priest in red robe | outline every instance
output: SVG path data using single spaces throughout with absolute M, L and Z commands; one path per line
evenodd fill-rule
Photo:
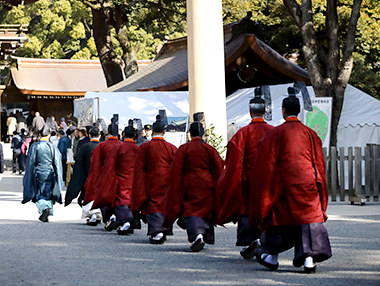
M 165 203 L 165 220 L 164 225 L 172 225 L 178 217 L 178 225 L 187 231 L 188 241 L 192 243 L 190 248 L 193 252 L 197 252 L 203 249 L 205 243 L 214 244 L 215 206 L 215 189 L 216 185 L 225 164 L 216 149 L 202 140 L 203 128 L 199 122 L 195 121 L 190 125 L 190 130 L 191 141 L 181 146 L 172 158 L 170 184 L 164 199 Z
M 300 105 L 293 88 L 288 88 L 289 96 L 283 100 L 283 116 L 286 122 L 269 132 L 259 144 L 256 165 L 252 179 L 256 184 L 255 190 L 251 192 L 251 206 L 250 221 L 253 225 L 261 222 L 263 232 L 261 238 L 263 253 L 256 258 L 262 265 L 273 270 L 278 268 L 278 254 L 295 246 L 295 256 L 293 262 L 294 267 L 304 266 L 305 273 L 315 273 L 316 263 L 330 258 L 332 254 L 328 234 L 325 226 L 328 195 L 325 174 L 325 164 L 321 141 L 315 132 L 301 123 L 297 118 L 300 111 Z
M 164 217 L 164 213 L 163 198 L 168 188 L 170 177 L 170 167 L 171 159 L 177 148 L 173 145 L 165 141 L 163 137 L 165 130 L 164 124 L 161 120 L 158 114 L 153 125 L 153 136 L 151 141 L 144 143 L 140 146 L 136 156 L 132 189 L 131 196 L 131 206 L 134 217 L 144 216 L 148 225 L 148 235 L 150 235 L 149 241 L 153 244 L 163 244 L 166 239 L 166 235 L 172 235 L 172 226 L 168 227 L 163 227 Z
M 136 144 L 134 140 L 137 134 L 135 129 L 133 127 L 133 120 L 129 120 L 129 124 L 123 131 L 124 140 L 119 149 L 119 152 L 117 157 L 116 166 L 117 182 L 118 182 L 114 200 L 112 207 L 115 209 L 115 213 L 118 223 L 120 226 L 117 231 L 119 235 L 125 235 L 132 234 L 134 229 L 140 227 L 135 221 L 132 212 L 130 198 L 132 187 L 135 158 L 139 147 Z
M 118 183 L 116 169 L 116 162 L 118 157 L 118 153 L 122 143 L 118 138 L 118 124 L 113 123 L 108 126 L 108 138 L 104 141 L 98 144 L 98 145 L 91 153 L 91 165 L 88 177 L 85 184 L 85 189 L 86 191 L 84 201 L 84 206 L 93 201 L 92 209 L 100 208 L 102 213 L 103 221 L 105 224 L 105 230 L 110 231 L 116 228 L 118 224 L 116 220 L 115 212 L 112 206 L 114 201 Z
M 252 181 L 252 175 L 255 164 L 257 149 L 258 144 L 268 131 L 272 130 L 274 127 L 266 123 L 263 118 L 265 111 L 265 101 L 261 97 L 261 88 L 255 88 L 255 98 L 251 99 L 249 103 L 249 109 L 252 120 L 249 125 L 240 129 L 228 143 L 227 148 L 226 167 L 221 176 L 218 182 L 216 196 L 218 203 L 218 223 L 222 225 L 229 222 L 237 222 L 237 239 L 236 246 L 246 246 L 240 253 L 244 259 L 251 259 L 261 250 L 260 237 L 260 231 L 258 225 L 249 226 L 250 201 L 249 198 L 250 191 L 255 191 L 255 185 Z

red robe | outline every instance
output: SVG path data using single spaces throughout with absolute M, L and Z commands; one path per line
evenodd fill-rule
M 92 201 L 94 201 L 92 208 L 94 209 L 107 206 L 113 203 L 115 198 L 117 187 L 116 164 L 117 156 L 122 143 L 117 137 L 111 136 L 106 141 L 99 143 L 97 147 L 91 152 L 91 165 L 88 177 L 85 184 L 85 188 L 86 192 L 84 201 L 84 205 Z
M 120 147 L 118 157 L 116 163 L 116 171 L 118 184 L 117 187 L 116 196 L 114 206 L 126 206 L 131 207 L 130 198 L 132 187 L 135 158 L 139 147 L 135 144 L 134 140 L 130 139 L 125 139 L 123 143 Z
M 256 165 L 253 175 L 253 179 L 256 184 L 255 191 L 251 193 L 251 206 L 257 206 L 251 208 L 250 219 L 251 224 L 262 223 L 263 229 L 272 224 L 276 226 L 285 226 L 324 222 L 327 218 L 326 212 L 328 200 L 328 194 L 325 173 L 325 164 L 321 141 L 315 132 L 303 124 L 295 117 L 289 117 L 286 122 L 268 133 L 259 144 Z
M 169 188 L 164 198 L 165 204 L 165 221 L 164 225 L 172 225 L 177 218 L 195 216 L 200 217 L 207 220 L 214 221 L 215 187 L 222 171 L 223 171 L 224 163 L 217 150 L 197 137 L 192 139 L 192 141 L 181 146 L 173 157 L 171 167 L 171 175 Z
M 158 212 L 163 214 L 164 212 L 162 201 L 168 187 L 170 178 L 170 167 L 171 159 L 177 148 L 172 144 L 167 142 L 161 137 L 153 137 L 151 141 L 144 143 L 140 146 L 136 156 L 132 189 L 131 196 L 131 206 L 134 217 L 138 217 L 139 211 L 144 215 Z
M 227 148 L 226 167 L 221 176 L 218 182 L 216 193 L 218 210 L 218 224 L 224 224 L 233 221 L 237 221 L 240 216 L 245 215 L 249 215 L 250 206 L 249 195 L 251 187 L 251 179 L 256 157 L 257 147 L 260 141 L 268 131 L 272 130 L 274 127 L 266 123 L 263 118 L 254 118 L 249 125 L 240 129 L 228 143 Z

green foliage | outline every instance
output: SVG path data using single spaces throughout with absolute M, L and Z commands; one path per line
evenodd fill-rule
M 97 51 L 91 31 L 92 25 L 92 15 L 91 10 L 82 0 L 39 0 L 33 4 L 25 6 L 21 5 L 13 7 L 10 11 L 0 9 L 0 24 L 29 24 L 28 35 L 30 41 L 15 53 L 19 56 L 36 58 L 40 57 L 93 59 L 97 57 Z M 110 5 L 120 5 L 123 9 L 124 20 L 128 30 L 128 38 L 132 47 L 137 48 L 137 59 L 152 59 L 156 53 L 156 47 L 161 44 L 167 39 L 172 39 L 186 35 L 186 0 L 174 1 L 170 0 L 150 1 L 110 0 Z M 261 28 L 260 38 L 279 53 L 285 56 L 294 53 L 299 53 L 299 65 L 304 68 L 302 52 L 302 38 L 298 28 L 288 14 L 281 0 L 223 0 L 223 22 L 227 24 L 242 19 L 249 10 L 253 12 L 252 20 L 260 24 Z M 380 46 L 380 0 L 362 0 L 361 15 L 358 22 L 355 45 L 354 64 L 350 83 L 366 92 L 379 98 L 380 94 L 379 82 Z M 313 21 L 319 43 L 327 48 L 326 36 L 326 0 L 313 0 Z M 341 42 L 342 48 L 345 40 L 345 31 L 349 23 L 352 6 L 352 0 L 340 0 L 337 4 L 340 29 Z M 113 30 L 113 42 L 117 56 L 122 58 L 122 50 Z M 100 3 L 100 0 L 89 0 L 93 4 Z
M 225 157 L 225 155 L 227 148 L 227 146 L 222 145 L 223 139 L 224 138 L 220 135 L 217 135 L 215 132 L 215 127 L 212 123 L 207 130 L 206 128 L 207 143 L 214 147 L 218 152 L 224 161 Z
M 39 58 L 71 58 L 75 55 L 76 59 L 80 56 L 82 58 L 86 55 L 92 56 L 92 53 L 88 51 L 87 43 L 91 37 L 91 32 L 88 25 L 92 22 L 91 10 L 79 0 L 61 0 L 57 1 L 45 0 L 39 0 L 33 4 L 25 6 L 20 5 L 12 8 L 1 22 L 1 24 L 18 24 L 20 23 L 29 24 L 27 35 L 31 41 L 23 46 L 24 47 L 16 51 L 16 55 L 24 57 Z M 84 52 L 80 53 L 81 49 Z
M 42 58 L 53 59 L 58 59 L 63 58 L 64 53 L 61 45 L 57 40 L 53 40 L 55 41 L 47 47 L 47 48 L 42 51 Z

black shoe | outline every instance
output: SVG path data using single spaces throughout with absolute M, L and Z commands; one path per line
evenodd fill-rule
M 20 175 L 24 172 L 20 170 L 19 173 Z
M 39 218 L 40 221 L 44 222 L 48 222 L 49 210 L 47 207 L 46 210 L 45 208 Z
M 134 230 L 130 228 L 126 230 L 121 230 L 120 227 L 117 231 L 118 235 L 129 235 L 134 233 Z
M 106 231 L 110 231 L 114 230 L 117 226 L 117 224 L 116 220 L 110 220 L 105 224 L 104 229 L 105 227 Z
M 88 219 L 87 218 L 86 224 L 90 226 L 97 226 L 98 222 L 96 221 L 91 221 Z
M 166 241 L 166 237 L 167 236 L 163 235 L 164 236 L 159 239 L 155 239 L 151 236 L 150 238 L 149 236 L 149 242 L 152 244 L 164 244 L 165 239 Z
M 255 241 L 248 246 L 244 248 L 240 251 L 240 255 L 246 260 L 250 260 L 251 259 L 257 254 L 261 255 L 261 245 L 259 241 L 257 241 L 259 240 Z
M 316 271 L 316 266 L 310 268 L 308 267 L 304 267 L 304 273 L 309 274 L 314 274 Z
M 265 261 L 261 258 L 261 255 L 256 255 L 257 261 L 262 265 L 272 270 L 277 270 L 279 266 L 279 263 L 275 264 L 272 264 Z
M 193 252 L 197 252 L 201 251 L 204 247 L 205 243 L 201 237 L 199 238 L 193 242 L 193 243 L 190 247 L 190 248 Z

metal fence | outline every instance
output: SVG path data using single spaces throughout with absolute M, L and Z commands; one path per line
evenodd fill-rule
M 366 148 L 358 147 L 349 147 L 345 155 L 345 148 L 341 147 L 338 151 L 335 147 L 331 147 L 330 151 L 327 156 L 327 148 L 324 148 L 326 167 L 326 176 L 328 179 L 328 184 L 329 194 L 331 195 L 332 201 L 337 201 L 338 196 L 340 201 L 350 201 L 352 205 L 355 202 L 360 202 L 363 206 L 366 201 L 379 201 L 380 183 L 380 157 L 379 153 L 380 145 L 376 144 L 367 144 Z

